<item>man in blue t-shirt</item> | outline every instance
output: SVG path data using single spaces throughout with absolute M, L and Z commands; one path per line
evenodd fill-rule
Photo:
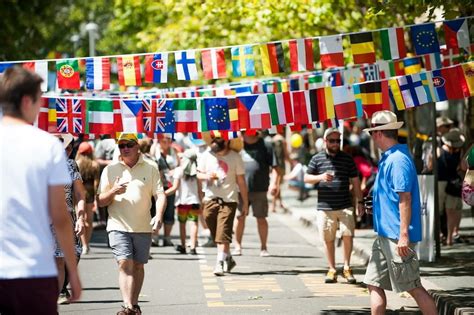
M 384 314 L 386 307 L 386 298 L 384 290 L 392 290 L 398 292 L 407 291 L 414 298 L 423 314 L 437 314 L 436 304 L 421 284 L 419 269 L 419 265 L 414 247 L 417 242 L 421 241 L 421 227 L 420 196 L 415 165 L 409 153 L 407 146 L 398 143 L 398 130 L 404 122 L 398 122 L 395 114 L 387 110 L 374 113 L 371 122 L 372 127 L 364 130 L 370 133 L 375 144 L 383 152 L 379 163 L 379 167 L 373 191 L 373 213 L 374 229 L 378 235 L 373 245 L 371 255 L 364 280 L 370 292 L 372 314 Z

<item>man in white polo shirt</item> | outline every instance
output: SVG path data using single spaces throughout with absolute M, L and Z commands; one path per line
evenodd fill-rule
M 157 165 L 154 163 L 144 159 L 139 149 L 137 135 L 123 132 L 118 139 L 118 147 L 120 151 L 120 160 L 106 166 L 101 176 L 98 194 L 98 200 L 99 206 L 108 207 L 109 215 L 107 223 L 107 230 L 109 234 L 109 242 L 119 266 L 119 284 L 124 304 L 122 310 L 117 313 L 118 315 L 127 314 L 141 314 L 138 299 L 144 279 L 144 265 L 148 261 L 151 244 L 151 233 L 158 233 L 161 226 L 166 200 Z M 151 227 L 151 217 L 150 212 L 152 196 L 156 199 L 156 219 Z

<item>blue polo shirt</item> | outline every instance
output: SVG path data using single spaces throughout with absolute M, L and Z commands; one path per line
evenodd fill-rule
M 400 230 L 399 192 L 410 192 L 412 199 L 412 208 L 411 219 L 409 227 L 409 238 L 410 242 L 418 242 L 422 240 L 421 229 L 421 209 L 419 189 L 416 170 L 406 145 L 396 144 L 382 154 L 376 179 L 373 192 L 374 202 L 373 216 L 374 222 L 374 229 L 380 236 L 399 240 Z

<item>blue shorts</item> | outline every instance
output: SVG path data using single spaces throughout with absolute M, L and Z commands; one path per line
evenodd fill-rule
M 109 231 L 109 240 L 110 246 L 115 257 L 117 261 L 130 259 L 143 264 L 146 264 L 148 261 L 151 245 L 151 233 L 135 233 L 119 231 Z

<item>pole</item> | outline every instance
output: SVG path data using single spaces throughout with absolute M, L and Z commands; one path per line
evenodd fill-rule
M 432 147 L 432 168 L 434 179 L 434 214 L 435 218 L 434 225 L 434 234 L 436 251 L 435 252 L 435 259 L 439 259 L 441 256 L 441 251 L 440 228 L 440 212 L 439 205 L 438 186 L 437 153 L 437 137 L 436 114 L 436 103 L 432 103 L 432 122 L 433 126 Z

